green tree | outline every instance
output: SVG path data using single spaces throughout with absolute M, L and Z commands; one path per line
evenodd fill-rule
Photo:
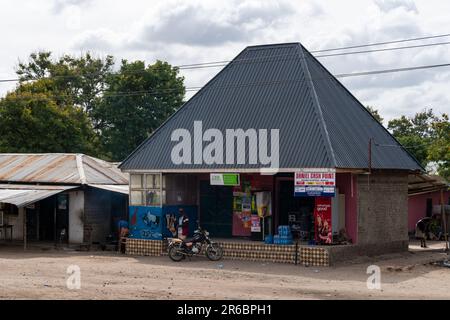
M 16 71 L 22 83 L 33 80 L 52 79 L 47 83 L 48 91 L 52 92 L 58 105 L 72 105 L 83 108 L 87 113 L 93 123 L 95 129 L 98 129 L 98 125 L 92 115 L 95 111 L 95 108 L 102 102 L 102 94 L 105 90 L 107 85 L 107 78 L 111 76 L 114 64 L 114 60 L 112 56 L 107 56 L 104 58 L 95 58 L 91 53 L 87 53 L 78 57 L 74 57 L 69 55 L 65 55 L 54 61 L 51 52 L 44 51 L 31 54 L 28 62 L 20 62 Z
M 399 118 L 389 121 L 388 128 L 401 144 L 407 148 L 425 168 L 429 164 L 428 151 L 429 146 L 432 140 L 431 124 L 436 118 L 432 110 L 428 110 L 416 114 L 414 117 L 410 117 L 402 116 Z
M 378 110 L 373 107 L 369 106 L 366 107 L 366 108 L 372 115 L 376 120 L 382 124 L 383 124 L 384 119 L 383 118 L 380 114 Z
M 432 123 L 433 137 L 433 141 L 429 149 L 429 160 L 437 163 L 439 175 L 447 179 L 447 181 L 450 181 L 450 123 L 448 115 L 444 114 L 441 119 L 438 119 Z
M 11 153 L 85 153 L 90 154 L 94 153 L 98 142 L 92 127 L 84 111 L 80 108 L 69 106 L 59 106 L 51 97 L 46 90 L 48 85 L 44 79 L 30 84 L 23 84 L 14 92 L 10 93 L 4 98 L 0 100 L 0 152 Z
M 101 132 L 104 149 L 112 160 L 118 161 L 122 160 L 128 155 L 182 105 L 185 93 L 184 78 L 179 76 L 179 71 L 167 63 L 159 61 L 152 65 L 146 66 L 143 61 L 129 62 L 123 59 L 119 73 L 108 78 L 106 91 L 102 103 L 94 112 L 93 116 Z
M 425 168 L 432 162 L 437 163 L 439 175 L 448 177 L 450 162 L 450 157 L 449 118 L 445 113 L 440 117 L 434 114 L 433 110 L 426 110 L 426 111 L 418 113 L 413 117 L 402 116 L 399 118 L 389 121 L 388 128 L 402 145 L 406 147 Z
M 16 71 L 19 76 L 21 84 L 15 93 L 20 94 L 22 86 L 30 82 L 36 85 L 27 88 L 29 91 L 43 95 L 51 100 L 57 106 L 65 110 L 73 108 L 79 112 L 83 111 L 89 119 L 100 143 L 96 145 L 98 149 L 94 149 L 91 154 L 111 160 L 122 160 L 170 116 L 174 112 L 181 106 L 185 92 L 184 79 L 178 75 L 178 70 L 167 63 L 159 61 L 153 65 L 147 66 L 141 61 L 130 62 L 123 60 L 118 74 L 113 72 L 114 60 L 111 55 L 104 58 L 97 58 L 89 53 L 76 57 L 65 55 L 58 59 L 54 59 L 51 52 L 44 51 L 31 54 L 27 62 L 20 62 Z

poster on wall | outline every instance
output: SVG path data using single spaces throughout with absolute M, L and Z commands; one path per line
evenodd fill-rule
M 295 197 L 334 197 L 336 193 L 336 173 L 335 169 L 303 169 L 295 173 Z
M 164 206 L 162 209 L 162 234 L 164 238 L 173 238 L 178 236 L 179 219 L 182 213 L 179 209 L 183 209 L 184 213 L 188 217 L 189 221 L 189 236 L 191 236 L 198 226 L 197 222 L 199 219 L 197 206 Z
M 332 236 L 332 202 L 331 198 L 327 197 L 317 197 L 315 200 L 314 218 L 315 222 L 315 239 L 317 243 L 322 244 L 332 244 L 333 237 Z
M 272 215 L 271 204 L 272 195 L 271 192 L 257 192 L 256 195 L 256 204 L 258 216 L 262 218 L 267 217 Z
M 156 240 L 162 240 L 162 207 L 146 207 L 130 206 L 130 237 L 135 239 Z
M 249 182 L 243 180 L 242 185 L 236 186 L 233 189 L 233 211 L 232 232 L 233 236 L 250 236 L 251 234 L 251 194 L 251 186 Z
M 261 218 L 257 215 L 252 215 L 251 218 L 251 232 L 254 233 L 260 233 L 262 231 L 261 228 Z

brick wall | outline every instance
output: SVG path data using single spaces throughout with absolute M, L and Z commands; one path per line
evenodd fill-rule
M 358 245 L 366 248 L 374 253 L 406 250 L 408 241 L 408 177 L 406 173 L 380 172 L 375 172 L 370 177 L 370 182 L 368 183 L 368 175 L 358 175 Z

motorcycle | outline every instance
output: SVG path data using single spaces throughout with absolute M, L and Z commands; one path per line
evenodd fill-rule
M 222 259 L 223 255 L 223 250 L 221 246 L 217 243 L 211 241 L 209 237 L 209 232 L 200 228 L 194 232 L 194 235 L 192 239 L 188 241 L 184 241 L 180 239 L 175 238 L 169 239 L 168 252 L 170 259 L 176 262 L 179 262 L 187 257 L 191 258 L 193 256 L 201 254 L 204 246 L 206 245 L 205 253 L 207 258 L 212 261 L 218 261 Z

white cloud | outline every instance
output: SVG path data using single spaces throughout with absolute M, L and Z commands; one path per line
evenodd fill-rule
M 63 11 L 69 7 L 86 5 L 92 3 L 93 0 L 54 0 L 53 8 L 53 12 L 57 14 L 62 13 Z
M 375 3 L 381 11 L 386 12 L 387 12 L 398 9 L 398 8 L 402 8 L 408 11 L 412 11 L 418 13 L 418 10 L 414 1 L 412 0 L 374 0 Z
M 168 1 L 160 2 L 149 10 L 130 27 L 128 41 L 124 43 L 130 49 L 153 49 L 156 44 L 173 44 L 193 46 L 215 46 L 238 42 L 245 43 L 253 40 L 266 30 L 275 28 L 289 17 L 295 14 L 296 8 L 288 0 L 266 1 L 240 1 L 234 0 L 225 2 L 218 6 L 217 2 L 193 0 L 193 1 L 170 0 Z M 106 39 L 111 38 L 111 31 L 105 38 L 105 30 L 98 30 L 94 32 L 91 31 L 84 35 L 85 39 L 79 38 L 75 46 L 84 46 L 86 41 L 93 43 L 97 37 L 103 47 Z M 314 14 L 320 14 L 319 6 L 310 6 L 309 11 Z M 115 42 L 111 42 L 112 47 Z
M 0 72 L 12 78 L 18 58 L 26 59 L 30 52 L 42 49 L 54 51 L 56 56 L 65 53 L 78 54 L 85 51 L 114 55 L 118 61 L 123 58 L 130 60 L 142 59 L 150 63 L 158 59 L 165 60 L 175 65 L 231 59 L 248 45 L 301 41 L 309 50 L 410 38 L 449 32 L 450 22 L 445 13 L 450 11 L 450 1 L 434 0 L 393 0 L 389 1 L 373 0 L 346 0 L 344 6 L 342 0 L 315 1 L 311 0 L 280 1 L 258 0 L 227 1 L 209 0 L 130 0 L 126 2 L 106 0 L 23 0 L 20 9 L 14 0 L 3 0 L 0 15 L 0 29 L 9 31 L 4 34 L 3 43 L 9 43 L 9 50 L 0 50 Z M 344 79 L 344 84 L 365 104 L 371 104 L 378 108 L 386 118 L 404 113 L 410 114 L 429 106 L 445 111 L 450 103 L 448 84 L 450 77 L 450 69 L 443 68 L 430 70 Z M 344 73 L 450 62 L 446 57 L 450 57 L 450 46 L 434 47 L 319 59 L 332 73 Z M 187 86 L 202 86 L 221 69 L 212 69 L 183 70 Z M 4 94 L 13 84 L 0 83 L 0 93 Z M 450 41 L 450 37 L 420 42 L 424 43 Z M 79 16 L 70 23 L 71 12 L 78 8 Z M 19 15 L 23 17 L 20 23 L 13 18 Z

